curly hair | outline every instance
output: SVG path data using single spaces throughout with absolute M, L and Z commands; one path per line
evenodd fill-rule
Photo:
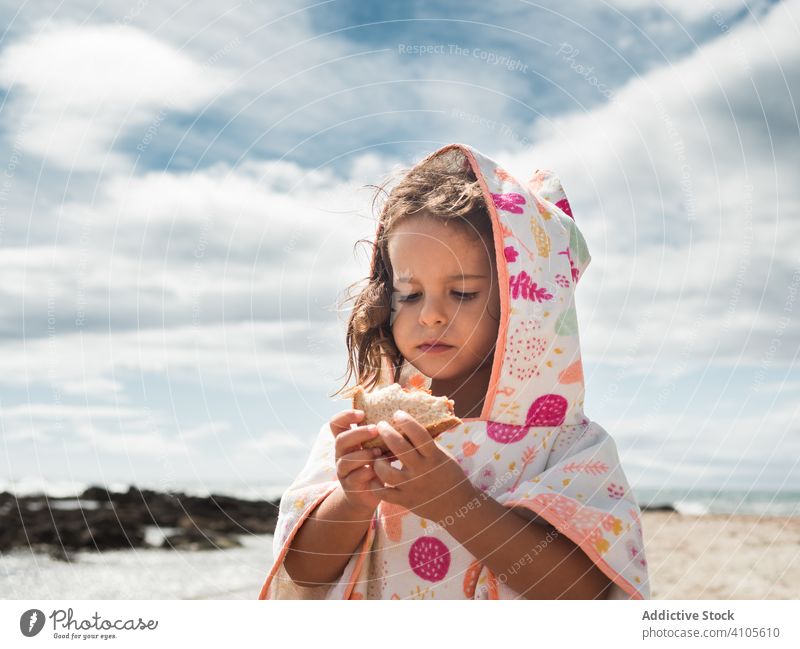
M 361 239 L 355 244 L 367 243 L 371 248 L 373 260 L 370 276 L 348 286 L 342 305 L 353 302 L 346 330 L 346 343 L 348 351 L 347 375 L 343 386 L 332 397 L 344 392 L 348 394 L 356 387 L 346 388 L 352 376 L 356 375 L 356 383 L 368 391 L 379 382 L 384 355 L 391 361 L 396 382 L 404 359 L 395 344 L 390 325 L 392 303 L 393 273 L 388 252 L 389 240 L 398 222 L 416 215 L 435 219 L 445 225 L 454 224 L 463 232 L 473 236 L 479 236 L 490 242 L 489 249 L 493 251 L 491 218 L 488 212 L 483 192 L 466 156 L 459 149 L 449 149 L 415 167 L 400 171 L 400 180 L 387 196 L 380 213 L 376 241 Z M 386 194 L 385 188 L 396 178 L 390 177 L 381 186 L 377 186 L 372 202 L 373 210 L 379 197 Z M 366 281 L 366 287 L 359 288 Z

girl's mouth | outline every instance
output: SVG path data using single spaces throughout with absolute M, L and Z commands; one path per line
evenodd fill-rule
M 448 345 L 420 345 L 419 348 L 423 353 L 437 353 L 444 352 L 448 350 L 453 349 L 453 347 Z

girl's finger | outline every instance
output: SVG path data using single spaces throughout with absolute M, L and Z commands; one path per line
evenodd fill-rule
M 378 433 L 377 428 L 373 425 L 360 426 L 341 433 L 335 438 L 335 453 L 338 458 L 352 451 L 359 450 L 361 444 L 377 437 Z
M 373 470 L 377 477 L 386 485 L 392 487 L 396 487 L 406 482 L 406 478 L 402 471 L 391 466 L 387 460 L 379 458 L 373 462 Z
M 382 420 L 378 424 L 378 430 L 380 435 L 389 449 L 404 465 L 415 466 L 416 462 L 422 457 L 415 447 L 399 432 L 386 421 Z
M 376 475 L 372 467 L 362 466 L 352 472 L 346 479 L 349 485 L 352 485 L 362 490 L 366 490 L 370 483 L 375 477 Z
M 434 441 L 429 432 L 410 415 L 401 410 L 398 410 L 394 413 L 392 422 L 396 430 L 406 437 L 419 453 L 426 457 L 431 456 L 434 450 Z
M 350 429 L 351 425 L 360 423 L 363 419 L 365 413 L 361 410 L 345 410 L 334 415 L 329 422 L 329 426 L 333 435 L 336 436 Z
M 340 479 L 345 477 L 354 471 L 368 463 L 373 461 L 377 456 L 373 449 L 365 449 L 363 450 L 355 451 L 347 454 L 337 459 L 336 463 L 337 475 Z
M 398 499 L 398 491 L 394 488 L 385 486 L 379 478 L 374 478 L 369 482 L 368 486 L 373 495 L 380 500 L 395 504 L 401 504 Z
M 352 473 L 345 479 L 341 481 L 344 488 L 348 491 L 358 494 L 374 491 L 374 486 L 372 483 L 376 480 L 376 475 L 370 467 L 361 467 Z

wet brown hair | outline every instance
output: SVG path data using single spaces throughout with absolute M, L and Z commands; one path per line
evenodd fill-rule
M 460 231 L 474 237 L 483 237 L 493 260 L 494 256 L 491 218 L 487 209 L 484 194 L 466 156 L 459 149 L 450 149 L 414 168 L 401 170 L 399 183 L 386 195 L 386 187 L 397 178 L 392 175 L 377 188 L 372 203 L 374 209 L 379 197 L 387 195 L 379 216 L 379 233 L 375 242 L 368 239 L 360 239 L 355 246 L 364 243 L 369 246 L 374 258 L 370 276 L 349 285 L 340 306 L 353 302 L 346 330 L 346 343 L 348 351 L 347 375 L 343 386 L 332 397 L 345 392 L 347 397 L 353 388 L 346 388 L 352 376 L 356 375 L 356 383 L 368 391 L 378 384 L 380 377 L 383 356 L 388 357 L 394 366 L 396 382 L 403 359 L 395 343 L 390 326 L 393 275 L 388 250 L 388 243 L 396 225 L 403 220 L 415 216 L 435 219 L 446 225 L 454 224 Z M 366 286 L 358 289 L 366 281 Z

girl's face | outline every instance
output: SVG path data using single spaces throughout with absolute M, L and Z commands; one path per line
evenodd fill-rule
M 435 219 L 416 216 L 402 220 L 390 235 L 388 250 L 393 271 L 392 330 L 395 342 L 403 357 L 424 374 L 441 382 L 462 379 L 467 382 L 479 368 L 491 363 L 498 333 L 500 302 L 493 243 L 454 224 L 446 225 Z M 426 351 L 422 345 L 431 341 L 439 341 L 450 346 L 443 351 Z

